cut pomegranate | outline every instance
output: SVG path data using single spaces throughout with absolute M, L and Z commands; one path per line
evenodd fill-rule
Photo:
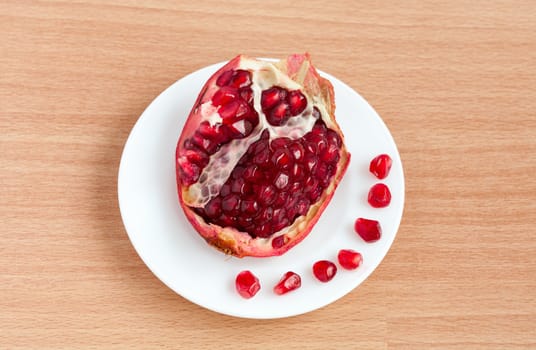
M 274 288 L 274 292 L 279 295 L 285 294 L 298 288 L 301 286 L 301 277 L 297 274 L 291 271 L 286 272 Z
M 358 218 L 355 223 L 354 227 L 356 232 L 361 236 L 361 238 L 367 242 L 375 242 L 381 238 L 382 231 L 380 223 L 378 221 L 369 219 L 362 218 Z
M 392 164 L 392 160 L 389 155 L 385 154 L 380 154 L 371 161 L 369 168 L 370 172 L 375 175 L 379 179 L 385 179 L 388 175 L 390 171 Z
M 333 88 L 329 81 L 321 77 L 312 65 L 309 55 L 293 55 L 277 64 L 240 56 L 236 57 L 219 70 L 206 82 L 186 122 L 178 142 L 176 153 L 177 180 L 180 203 L 188 219 L 203 238 L 211 245 L 226 253 L 240 257 L 281 255 L 305 238 L 329 202 L 348 165 L 350 156 L 345 147 L 342 133 L 334 117 L 335 106 Z
M 381 208 L 386 207 L 390 204 L 391 198 L 391 194 L 388 186 L 382 183 L 378 183 L 371 187 L 369 191 L 368 197 L 368 201 L 370 205 L 376 208 Z
M 339 251 L 338 256 L 338 261 L 341 266 L 346 269 L 351 270 L 357 269 L 361 264 L 363 259 L 362 260 L 362 255 L 360 253 L 353 250 L 347 249 L 343 249 Z
M 321 260 L 316 262 L 313 266 L 313 273 L 316 278 L 320 281 L 326 283 L 324 282 L 328 282 L 333 279 L 337 272 L 337 268 L 335 264 L 330 261 L 326 260 Z
M 259 280 L 251 271 L 246 270 L 239 273 L 236 278 L 235 282 L 235 286 L 237 291 L 242 297 L 247 299 L 251 298 L 257 294 L 261 287 Z

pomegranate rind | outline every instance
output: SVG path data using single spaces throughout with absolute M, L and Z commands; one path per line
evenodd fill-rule
M 223 227 L 207 222 L 200 216 L 187 204 L 193 202 L 187 186 L 182 185 L 179 179 L 179 168 L 177 164 L 177 178 L 179 201 L 187 219 L 208 244 L 225 253 L 241 258 L 246 256 L 261 257 L 280 256 L 303 240 L 312 230 L 332 198 L 349 165 L 350 155 L 344 143 L 344 136 L 335 118 L 335 102 L 333 86 L 327 79 L 321 77 L 313 65 L 308 54 L 297 55 L 291 55 L 285 60 L 274 63 L 274 67 L 302 86 L 305 93 L 314 97 L 314 103 L 322 105 L 327 113 L 322 113 L 322 118 L 327 127 L 335 131 L 341 138 L 342 142 L 339 152 L 340 158 L 337 164 L 337 170 L 329 185 L 323 192 L 319 200 L 313 205 L 309 207 L 307 214 L 299 217 L 291 224 L 268 238 L 253 238 L 246 232 L 242 232 L 232 227 Z M 211 76 L 202 89 L 185 124 L 177 145 L 176 159 L 185 140 L 195 132 L 201 121 L 201 114 L 198 110 L 202 102 L 217 89 L 215 82 L 222 73 L 230 69 L 236 69 L 240 67 L 242 61 L 256 60 L 239 54 Z M 271 244 L 273 239 L 285 235 L 285 244 L 279 247 L 275 247 Z

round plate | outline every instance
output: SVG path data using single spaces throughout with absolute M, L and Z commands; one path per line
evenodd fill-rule
M 364 281 L 381 262 L 393 242 L 401 220 L 404 200 L 404 182 L 402 165 L 394 140 L 382 120 L 366 101 L 352 89 L 331 75 L 319 72 L 334 85 L 337 108 L 337 120 L 345 136 L 345 141 L 352 156 L 349 167 L 334 196 L 317 224 L 306 239 L 282 256 L 266 258 L 236 258 L 225 255 L 206 244 L 186 219 L 178 202 L 175 168 L 175 149 L 182 127 L 199 92 L 206 81 L 223 63 L 218 63 L 199 70 L 179 80 L 164 91 L 148 106 L 135 125 L 127 141 L 122 155 L 118 179 L 118 193 L 120 210 L 127 233 L 138 254 L 153 273 L 172 290 L 194 303 L 219 313 L 246 318 L 278 318 L 302 314 L 324 306 L 344 296 Z M 367 202 L 368 189 L 379 181 L 368 170 L 370 160 L 380 153 L 388 153 L 394 159 L 391 173 L 384 181 L 392 191 L 392 202 L 387 208 L 377 209 L 370 207 Z M 318 260 L 327 259 L 336 263 L 339 249 L 354 249 L 363 255 L 363 264 L 356 270 L 350 271 L 339 268 L 336 276 L 328 283 L 317 282 L 312 273 L 312 265 Z M 261 289 L 255 297 L 247 300 L 239 296 L 234 287 L 236 274 L 245 269 L 251 270 L 260 279 Z M 383 231 L 382 239 L 374 243 L 365 243 L 354 231 L 354 221 L 359 217 L 380 220 Z M 280 297 L 272 289 L 286 271 L 293 271 L 302 276 L 302 287 Z

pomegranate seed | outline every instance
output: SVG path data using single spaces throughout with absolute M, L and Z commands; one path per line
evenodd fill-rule
M 277 104 L 285 99 L 286 95 L 286 90 L 277 86 L 273 87 L 263 91 L 261 95 L 261 106 L 266 115 L 266 111 L 270 110 Z
M 239 101 L 235 100 L 234 100 L 224 105 L 222 105 L 218 110 L 218 112 L 226 124 L 231 124 L 235 122 L 235 117 L 240 105 Z
M 310 204 L 309 200 L 305 198 L 301 198 L 296 205 L 298 215 L 305 215 L 307 212 L 309 208 Z
M 369 219 L 362 218 L 358 218 L 355 223 L 354 228 L 355 230 L 363 240 L 369 243 L 377 241 L 381 238 L 382 231 L 380 223 L 378 221 Z
M 272 247 L 276 249 L 279 248 L 280 248 L 285 245 L 288 241 L 288 237 L 285 235 L 281 235 L 276 237 L 272 240 Z
M 262 210 L 261 214 L 257 217 L 257 221 L 261 223 L 265 223 L 272 220 L 273 216 L 273 208 L 271 207 L 267 207 Z
M 261 188 L 259 198 L 260 203 L 265 206 L 269 206 L 270 205 L 275 201 L 276 197 L 276 192 L 275 188 L 271 185 L 263 185 Z
M 259 209 L 258 202 L 253 199 L 243 199 L 241 203 L 241 211 L 252 216 L 256 215 Z
M 276 196 L 274 201 L 272 205 L 272 207 L 276 208 L 280 208 L 284 206 L 287 202 L 289 197 L 289 195 L 287 192 L 283 191 L 284 192 L 280 192 L 276 193 Z
M 328 282 L 333 279 L 337 272 L 337 268 L 335 264 L 330 261 L 326 260 L 321 260 L 316 262 L 313 266 L 313 273 L 316 278 L 320 281 L 326 283 L 324 282 Z
M 221 198 L 219 197 L 213 197 L 215 198 L 211 199 L 205 207 L 205 212 L 209 217 L 216 218 L 220 216 L 222 211 L 221 210 Z
M 261 287 L 259 280 L 250 270 L 246 270 L 241 272 L 236 276 L 235 285 L 237 291 L 242 297 L 247 299 L 251 298 L 257 294 Z
M 281 102 L 273 108 L 271 112 L 267 115 L 267 120 L 270 124 L 274 126 L 278 126 L 282 125 L 287 121 L 290 116 L 289 105 L 285 102 Z
M 275 150 L 271 159 L 275 166 L 276 167 L 282 169 L 287 169 L 291 167 L 293 159 L 289 152 L 286 148 L 280 148 Z
M 267 224 L 261 224 L 263 225 L 258 225 L 254 226 L 253 231 L 252 231 L 255 236 L 255 237 L 266 238 L 270 236 L 272 234 L 271 229 L 271 225 Z
M 272 228 L 273 232 L 278 232 L 289 225 L 289 221 L 287 217 L 285 217 L 280 221 L 273 220 L 272 223 Z
M 212 98 L 212 102 L 214 106 L 222 106 L 227 104 L 234 100 L 238 97 L 238 93 L 237 90 L 231 87 L 222 87 L 222 88 L 215 92 L 215 93 Z
M 222 210 L 229 215 L 237 215 L 238 213 L 238 209 L 240 206 L 240 199 L 238 195 L 234 194 L 231 194 L 227 196 L 222 200 Z
M 281 137 L 272 140 L 270 145 L 272 150 L 276 150 L 280 148 L 287 148 L 287 147 L 292 141 L 290 138 L 286 137 Z
M 304 95 L 298 90 L 294 90 L 289 92 L 288 96 L 288 100 L 290 107 L 290 115 L 295 116 L 299 114 L 304 111 L 307 105 L 307 101 Z
M 239 91 L 239 93 L 241 97 L 246 103 L 251 104 L 253 103 L 253 93 L 251 89 L 249 88 L 241 88 Z
M 178 162 L 180 177 L 183 182 L 188 185 L 195 183 L 199 178 L 201 171 L 198 165 L 189 162 L 184 158 L 180 157 Z
M 387 185 L 382 183 L 378 183 L 371 187 L 369 191 L 368 197 L 368 201 L 370 205 L 376 208 L 381 208 L 386 207 L 390 204 L 391 198 L 391 194 Z
M 297 274 L 291 271 L 286 272 L 274 288 L 274 292 L 278 295 L 282 295 L 294 290 L 298 289 L 301 285 L 301 277 Z
M 300 142 L 292 142 L 288 147 L 290 153 L 294 158 L 297 161 L 301 160 L 303 157 L 305 153 L 305 149 L 304 148 L 301 144 Z
M 230 82 L 230 85 L 236 88 L 243 88 L 251 85 L 251 75 L 248 71 L 244 70 L 237 70 L 233 76 Z
M 295 163 L 292 168 L 291 173 L 292 178 L 296 181 L 299 181 L 303 179 L 305 173 L 302 166 L 298 164 Z M 300 182 L 299 184 L 300 188 L 302 185 Z
M 362 262 L 362 256 L 360 253 L 353 250 L 347 249 L 343 249 L 339 251 L 338 256 L 338 261 L 341 266 L 346 269 L 351 270 L 357 269 L 361 264 Z
M 220 75 L 217 80 L 216 83 L 217 86 L 222 87 L 228 85 L 234 73 L 234 70 L 227 70 Z
M 274 185 L 277 189 L 281 190 L 285 190 L 289 184 L 289 176 L 286 174 L 282 172 L 281 172 L 277 174 L 274 180 Z
M 392 160 L 389 155 L 385 154 L 380 154 L 373 159 L 370 163 L 369 169 L 371 173 L 375 175 L 379 179 L 385 179 L 388 175 L 390 171 L 392 164 Z

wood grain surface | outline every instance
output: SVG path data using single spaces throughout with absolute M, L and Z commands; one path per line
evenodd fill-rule
M 532 1 L 292 1 L 142 1 L 130 0 L 28 1 L 0 1 L 0 349 L 236 349 L 536 349 L 536 51 L 536 3 Z M 399 147 L 406 176 L 406 207 L 397 239 L 383 263 L 364 284 L 339 301 L 312 313 L 281 320 L 245 320 L 220 315 L 188 302 L 163 285 L 141 261 L 129 241 L 118 210 L 116 181 L 121 152 L 130 130 L 146 106 L 165 88 L 191 71 L 242 53 L 264 57 L 283 57 L 290 53 L 310 51 L 318 68 L 337 76 L 365 97 L 388 125 Z

